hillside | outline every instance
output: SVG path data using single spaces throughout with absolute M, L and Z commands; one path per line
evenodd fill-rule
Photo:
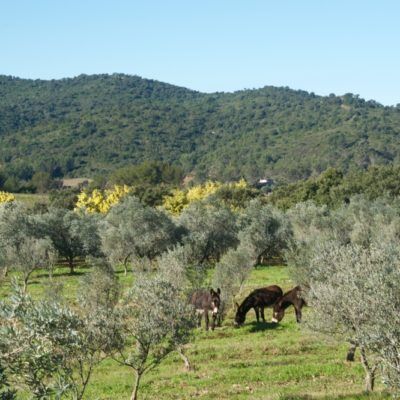
M 228 93 L 206 94 L 159 82 L 121 74 L 108 75 L 82 75 L 75 78 L 49 81 L 31 80 L 0 76 L 0 164 L 21 179 L 27 179 L 36 171 L 49 171 L 54 176 L 83 176 L 92 177 L 124 165 L 140 163 L 145 160 L 160 160 L 181 165 L 186 172 L 195 171 L 199 178 L 233 179 L 243 176 L 251 180 L 264 176 L 292 181 L 318 173 L 332 165 L 347 170 L 375 164 L 399 163 L 400 155 L 400 107 L 385 107 L 373 101 L 365 101 L 353 95 L 323 97 L 302 91 L 272 87 Z

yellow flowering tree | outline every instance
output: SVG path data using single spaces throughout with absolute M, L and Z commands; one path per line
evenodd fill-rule
M 121 186 L 116 184 L 112 189 L 100 190 L 96 189 L 89 193 L 83 191 L 78 195 L 78 199 L 76 205 L 76 209 L 81 209 L 85 210 L 90 213 L 107 213 L 113 205 L 118 204 L 124 196 L 125 196 L 130 192 L 131 188 L 125 185 Z
M 163 207 L 170 213 L 175 215 L 179 215 L 185 207 L 186 207 L 192 202 L 201 200 L 206 198 L 217 191 L 220 186 L 221 188 L 221 183 L 209 181 L 203 184 L 194 186 L 189 189 L 175 189 L 171 195 L 165 197 L 163 203 Z
M 12 194 L 7 192 L 1 191 L 0 192 L 0 203 L 9 202 L 11 202 L 15 200 L 15 196 Z
M 177 189 L 173 191 L 171 195 L 164 197 L 163 206 L 170 214 L 179 215 L 182 211 L 185 208 L 191 203 L 205 199 L 211 195 L 218 193 L 216 192 L 226 193 L 226 192 L 230 193 L 240 191 L 247 191 L 251 190 L 246 181 L 243 179 L 237 182 L 227 183 L 223 184 L 219 182 L 208 181 L 203 184 L 194 186 L 189 189 Z M 223 195 L 220 200 L 225 200 Z

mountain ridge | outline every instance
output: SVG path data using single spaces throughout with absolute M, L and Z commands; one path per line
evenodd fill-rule
M 33 80 L 0 75 L 0 161 L 5 168 L 17 171 L 27 166 L 33 171 L 48 171 L 55 175 L 73 176 L 102 174 L 122 166 L 152 160 L 180 164 L 187 173 L 194 171 L 200 180 L 209 178 L 225 180 L 241 178 L 254 179 L 265 176 L 291 181 L 317 174 L 329 167 L 339 167 L 345 171 L 374 164 L 398 163 L 400 153 L 400 107 L 382 105 L 372 100 L 367 101 L 349 93 L 342 96 L 320 96 L 301 90 L 295 90 L 285 87 L 265 86 L 259 89 L 245 89 L 233 92 L 204 93 L 158 81 L 125 74 L 109 74 L 83 75 L 55 80 Z

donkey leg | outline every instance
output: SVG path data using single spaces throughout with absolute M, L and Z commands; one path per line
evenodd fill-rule
M 211 319 L 211 330 L 214 330 L 216 325 L 217 315 L 212 314 Z
M 198 312 L 197 319 L 197 327 L 199 328 L 201 327 L 201 323 L 203 314 L 202 312 Z
M 302 312 L 300 308 L 295 307 L 295 309 L 296 319 L 297 323 L 301 323 L 302 316 Z
M 347 361 L 352 362 L 354 361 L 355 357 L 355 352 L 357 348 L 357 345 L 355 344 L 351 344 L 351 346 L 348 350 L 346 358 Z
M 256 316 L 257 324 L 259 321 L 259 309 L 257 306 L 255 307 L 254 308 Z
M 206 329 L 208 332 L 209 328 L 209 318 L 208 311 L 205 310 L 204 314 L 205 316 L 205 321 Z
M 263 322 L 265 323 L 266 322 L 265 319 L 264 311 L 264 307 L 261 307 L 261 317 Z

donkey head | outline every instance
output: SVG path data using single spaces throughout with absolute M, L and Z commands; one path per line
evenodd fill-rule
M 245 321 L 245 314 L 242 309 L 241 306 L 240 307 L 238 303 L 235 303 L 236 307 L 236 313 L 234 321 L 234 325 L 237 327 L 243 325 L 243 324 Z
M 280 322 L 283 318 L 285 314 L 285 310 L 280 301 L 276 302 L 273 308 L 273 316 L 271 321 L 274 323 L 276 323 Z
M 218 314 L 220 307 L 221 303 L 220 296 L 221 293 L 220 288 L 216 288 L 218 289 L 215 291 L 212 289 L 210 290 L 211 300 L 211 307 L 212 315 L 215 316 Z

